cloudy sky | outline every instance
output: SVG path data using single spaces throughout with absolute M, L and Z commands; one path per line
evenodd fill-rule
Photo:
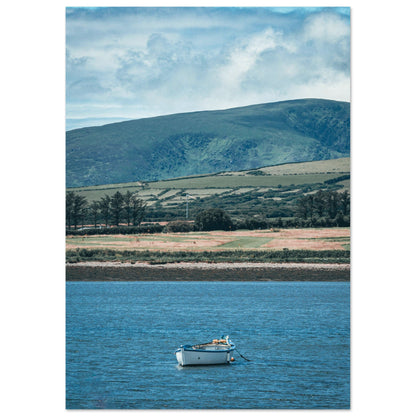
M 129 119 L 200 110 L 222 109 L 259 103 L 311 97 L 350 101 L 350 8 L 163 8 L 66 8 L 66 105 L 67 129 L 114 121 L 124 118 Z

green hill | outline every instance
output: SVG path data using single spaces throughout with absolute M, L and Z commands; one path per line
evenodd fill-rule
M 74 187 L 142 181 L 150 181 L 222 171 L 236 171 L 292 162 L 323 160 L 349 156 L 350 146 L 350 103 L 316 99 L 303 99 L 283 102 L 263 104 L 218 111 L 206 111 L 171 115 L 121 122 L 98 127 L 89 127 L 68 131 L 66 135 L 66 161 L 67 187 Z

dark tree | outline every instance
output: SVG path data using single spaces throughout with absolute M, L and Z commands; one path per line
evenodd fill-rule
M 66 215 L 67 227 L 69 228 L 71 227 L 73 210 L 74 205 L 75 193 L 72 191 L 66 193 Z
M 81 227 L 82 228 L 83 228 L 85 224 L 85 220 L 88 216 L 88 212 L 89 210 L 87 201 L 86 200 L 86 204 L 82 207 L 80 215 Z
M 93 219 L 94 223 L 94 228 L 97 228 L 97 222 L 98 216 L 100 209 L 100 203 L 96 201 L 93 201 L 90 205 L 89 209 Z
M 314 196 L 314 210 L 316 213 L 318 217 L 323 217 L 325 210 L 325 196 L 323 191 L 321 190 L 319 190 Z
M 228 231 L 234 229 L 234 225 L 230 217 L 223 209 L 219 208 L 211 208 L 197 214 L 195 221 L 195 225 L 197 229 L 204 231 L 220 230 L 224 230 Z
M 301 197 L 297 202 L 297 204 L 296 215 L 303 219 L 306 219 L 307 217 L 307 206 L 306 199 L 305 197 Z
M 304 220 L 304 226 L 349 226 L 350 197 L 348 190 L 341 193 L 333 191 L 320 191 L 315 194 L 299 197 L 296 203 L 296 214 L 300 219 Z
M 345 191 L 340 194 L 340 203 L 342 211 L 342 214 L 345 216 L 349 215 L 350 211 L 350 196 L 348 192 L 349 191 Z
M 336 192 L 332 191 L 328 191 L 327 196 L 327 208 L 328 214 L 331 219 L 333 219 L 336 217 L 338 209 L 338 195 Z
M 311 195 L 307 195 L 300 198 L 299 199 L 297 205 L 297 215 L 301 218 L 306 220 L 309 216 L 310 219 L 313 215 L 313 196 Z
M 132 213 L 133 205 L 133 193 L 129 191 L 127 191 L 125 195 L 123 197 L 124 206 L 125 216 L 127 222 L 127 226 L 129 226 Z
M 132 222 L 134 226 L 138 226 L 143 220 L 145 214 L 145 210 L 147 205 L 143 200 L 139 198 L 135 195 L 133 195 L 132 198 L 132 208 L 131 212 L 132 218 Z
M 86 199 L 84 196 L 75 194 L 74 196 L 73 203 L 72 216 L 74 228 L 76 229 L 78 225 L 80 220 L 83 220 L 86 210 L 88 204 Z
M 119 225 L 122 219 L 122 215 L 124 199 L 122 195 L 118 190 L 113 196 L 111 199 L 110 207 L 110 211 L 112 219 L 113 224 L 117 226 Z
M 108 227 L 110 216 L 110 208 L 111 200 L 109 196 L 108 195 L 104 195 L 99 202 L 100 208 L 101 213 L 104 219 L 106 226 L 107 227 Z

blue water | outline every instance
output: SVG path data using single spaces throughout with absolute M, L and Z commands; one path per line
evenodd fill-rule
M 66 405 L 68 409 L 83 408 L 191 409 L 246 408 L 323 408 L 350 408 L 350 283 L 330 282 L 68 282 L 66 288 Z M 179 345 L 205 342 L 228 334 L 239 352 L 251 361 L 246 361 L 236 353 L 236 361 L 228 365 L 188 367 L 178 367 L 174 352 Z

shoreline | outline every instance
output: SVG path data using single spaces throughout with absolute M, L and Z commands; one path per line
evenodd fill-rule
M 66 281 L 339 281 L 350 282 L 350 264 L 330 263 L 251 263 L 247 262 L 231 263 L 203 263 L 193 262 L 154 264 L 142 262 L 133 263 L 113 262 L 93 262 L 71 263 L 66 263 Z

